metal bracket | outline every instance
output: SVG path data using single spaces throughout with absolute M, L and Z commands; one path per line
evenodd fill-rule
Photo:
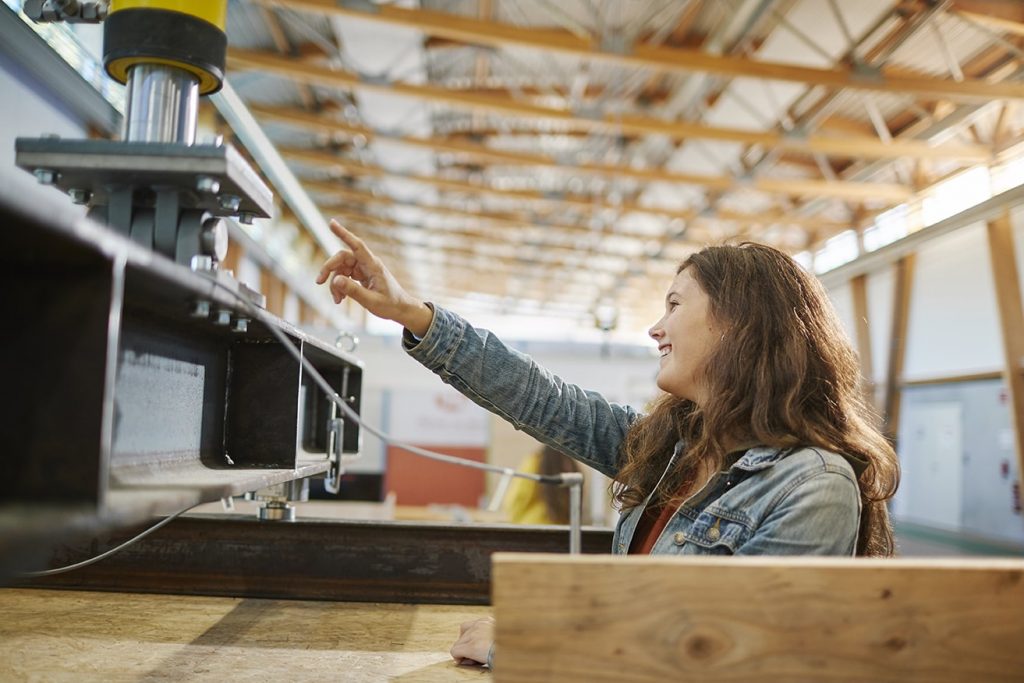
M 81 2 L 77 0 L 26 0 L 23 6 L 24 14 L 35 22 L 99 23 L 107 17 L 109 3 L 104 0 Z
M 378 14 L 380 10 L 378 5 L 370 0 L 337 0 L 337 5 L 342 8 L 371 14 Z
M 324 487 L 327 492 L 337 495 L 340 491 L 341 485 L 341 478 L 344 472 L 342 465 L 342 450 L 344 430 L 344 420 L 339 417 L 339 408 L 332 400 L 331 407 L 331 415 L 327 423 L 327 454 L 330 465 L 324 481 Z
M 859 60 L 853 63 L 851 69 L 851 76 L 858 80 L 876 82 L 881 82 L 885 80 L 884 75 L 880 67 L 871 65 Z
M 618 31 L 611 31 L 602 34 L 600 39 L 599 48 L 601 52 L 619 55 L 629 55 L 632 51 L 632 46 L 624 32 Z
M 359 72 L 358 77 L 360 82 L 369 85 L 388 86 L 392 84 L 392 81 L 386 73 L 373 73 Z

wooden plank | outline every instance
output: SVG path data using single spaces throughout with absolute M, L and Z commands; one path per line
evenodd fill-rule
M 858 352 L 861 372 L 862 388 L 865 400 L 869 406 L 875 407 L 875 387 L 867 291 L 867 274 L 861 274 L 851 279 L 851 290 L 853 302 L 856 347 Z
M 976 24 L 980 24 L 992 30 L 1020 37 L 1024 37 L 1024 23 L 1000 17 L 983 14 L 961 10 L 956 10 L 955 14 L 961 17 L 970 23 Z
M 1014 433 L 1017 462 L 1019 492 L 1024 496 L 1024 375 L 1021 371 L 1024 360 L 1024 307 L 1022 303 L 1019 274 L 1017 267 L 1011 214 L 1008 208 L 1001 216 L 987 222 L 987 232 L 1004 352 L 1004 368 L 1003 375 L 1009 398 L 1010 420 Z
M 870 137 L 786 136 L 777 132 L 720 127 L 685 121 L 669 121 L 637 114 L 605 114 L 588 117 L 566 109 L 538 105 L 513 99 L 430 85 L 421 85 L 404 82 L 384 82 L 364 79 L 351 72 L 315 65 L 298 63 L 270 52 L 233 48 L 228 51 L 229 68 L 241 70 L 255 70 L 284 76 L 298 82 L 333 87 L 361 89 L 397 94 L 472 110 L 492 111 L 505 115 L 535 119 L 545 118 L 588 130 L 664 135 L 679 140 L 698 138 L 740 142 L 751 145 L 757 144 L 853 158 L 869 157 L 888 158 L 917 155 L 929 157 L 936 154 L 935 149 L 926 142 L 909 140 L 886 142 Z M 953 157 L 982 155 L 990 159 L 990 151 L 980 146 L 962 146 L 957 143 L 943 148 L 953 151 Z M 948 156 L 944 151 L 939 156 Z
M 535 26 L 526 31 L 521 27 L 449 13 L 420 9 L 407 9 L 394 5 L 374 6 L 371 12 L 356 3 L 341 3 L 336 0 L 258 0 L 263 3 L 319 13 L 353 17 L 413 28 L 429 35 L 491 47 L 521 46 L 629 66 L 685 73 L 702 72 L 728 77 L 750 77 L 840 88 L 909 94 L 928 98 L 941 97 L 959 101 L 984 102 L 1001 98 L 1024 98 L 1024 86 L 1018 83 L 992 83 L 971 79 L 959 82 L 923 76 L 896 75 L 892 70 L 881 69 L 876 76 L 865 76 L 848 67 L 818 68 L 732 56 L 710 54 L 702 51 L 636 43 L 621 50 L 604 50 L 597 39 L 587 39 L 563 30 Z
M 902 387 L 929 386 L 977 381 L 994 380 L 1003 378 L 1003 372 L 997 371 L 985 372 L 966 374 L 941 376 L 902 381 Z
M 909 325 L 909 310 L 916 259 L 916 254 L 910 253 L 900 259 L 894 264 L 895 274 L 893 311 L 884 406 L 884 433 L 894 442 L 899 426 L 902 375 L 906 352 L 906 344 Z
M 457 666 L 447 652 L 457 636 L 460 622 L 488 615 L 486 607 L 320 602 L 40 590 L 0 590 L 0 655 L 4 680 L 69 681 L 255 681 L 259 680 L 304 681 L 340 680 L 352 683 L 377 683 L 384 680 L 437 682 L 480 680 L 482 667 Z
M 495 679 L 498 683 L 561 681 L 714 682 L 879 681 L 932 683 L 1018 681 L 1024 668 L 1024 560 L 920 560 L 843 558 L 571 557 L 499 554 L 494 557 L 494 609 L 496 622 Z

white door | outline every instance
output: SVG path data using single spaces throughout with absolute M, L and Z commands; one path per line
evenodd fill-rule
M 961 526 L 963 457 L 962 442 L 962 408 L 960 402 L 940 402 L 906 406 L 899 444 L 899 452 L 902 470 L 900 489 L 894 502 L 893 511 L 895 517 L 911 522 L 958 531 Z

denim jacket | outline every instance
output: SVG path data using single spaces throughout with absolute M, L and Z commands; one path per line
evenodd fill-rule
M 854 554 L 860 514 L 860 494 L 851 458 L 817 448 L 782 449 L 755 446 L 711 478 L 702 489 L 685 500 L 652 547 L 652 554 L 849 555 Z M 434 320 L 420 341 L 406 331 L 402 344 L 410 355 L 470 399 L 529 434 L 612 478 L 617 474 L 619 449 L 630 426 L 641 416 L 635 409 L 607 401 L 603 396 L 564 381 L 535 363 L 530 357 L 510 348 L 486 330 L 477 329 L 452 312 L 436 306 Z M 645 503 L 622 511 L 615 531 L 612 551 L 620 555 L 627 552 Z M 664 471 L 669 472 L 683 448 L 678 443 Z

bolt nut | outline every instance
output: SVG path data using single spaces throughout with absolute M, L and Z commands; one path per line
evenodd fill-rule
M 242 334 L 247 332 L 248 328 L 249 319 L 244 317 L 235 317 L 232 322 L 232 331 L 238 333 Z
M 233 214 L 238 212 L 242 200 L 237 196 L 233 195 L 221 195 L 219 198 L 219 204 L 221 208 Z
M 224 309 L 218 309 L 214 314 L 212 318 L 213 322 L 215 325 L 227 327 L 231 324 L 232 315 L 230 310 Z
M 40 184 L 47 185 L 52 185 L 56 184 L 59 175 L 55 170 L 39 168 L 41 169 L 35 169 L 34 174 Z
M 214 270 L 214 261 L 212 257 L 208 255 L 203 255 L 197 254 L 192 257 L 190 263 L 191 269 L 196 272 L 208 272 Z
M 220 182 L 215 178 L 208 176 L 198 176 L 196 183 L 196 188 L 199 192 L 211 194 L 217 194 L 220 189 Z
M 191 317 L 204 319 L 210 317 L 211 307 L 209 301 L 201 300 L 192 302 L 190 313 Z
M 246 211 L 240 213 L 239 219 L 242 224 L 252 225 L 256 214 Z
M 88 204 L 92 197 L 92 192 L 86 189 L 78 188 L 72 188 L 68 193 L 73 203 L 77 205 L 83 205 Z

